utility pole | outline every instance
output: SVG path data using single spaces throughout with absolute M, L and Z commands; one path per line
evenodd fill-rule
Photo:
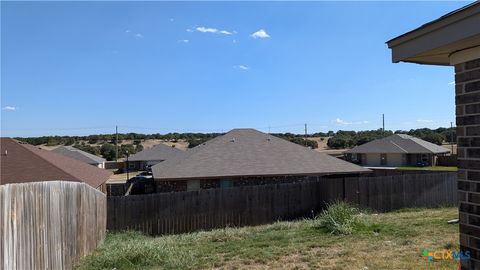
M 385 118 L 383 113 L 382 116 L 382 135 L 385 136 Z
M 116 124 L 116 138 L 115 140 L 116 152 L 115 159 L 117 163 L 118 161 L 118 127 Z
M 450 138 L 451 148 L 451 153 L 453 156 L 454 152 L 454 148 L 453 135 L 453 122 L 451 122 Z
M 307 146 L 307 125 L 305 122 L 305 139 L 304 137 L 305 141 L 305 146 Z

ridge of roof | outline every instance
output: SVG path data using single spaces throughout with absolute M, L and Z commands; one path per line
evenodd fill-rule
M 164 160 L 173 158 L 177 156 L 177 155 L 181 155 L 185 153 L 186 151 L 181 150 L 175 147 L 172 147 L 161 143 L 153 146 L 149 148 L 143 149 L 143 150 L 132 155 L 129 158 L 130 161 L 134 161 L 155 160 Z
M 406 153 L 408 153 L 408 151 L 403 148 L 399 145 L 392 141 L 390 141 L 391 143 L 398 147 L 398 148 Z
M 60 146 L 60 147 L 53 149 L 52 152 L 53 152 L 67 156 L 71 158 L 76 159 L 83 162 L 92 163 L 102 163 L 106 160 L 102 158 L 95 155 L 82 150 L 74 147 L 72 146 Z M 74 155 L 77 154 L 81 155 L 81 157 L 86 159 L 88 160 L 81 160 L 74 156 L 70 155 L 67 155 L 70 153 Z M 68 153 L 64 152 L 66 151 L 70 152 Z
M 303 175 L 317 174 L 360 173 L 369 171 L 361 167 L 288 141 L 284 139 L 252 129 L 234 129 L 223 135 L 215 138 L 186 152 L 186 155 L 176 159 L 167 160 L 152 167 L 154 178 L 160 180 L 172 180 L 202 178 L 211 178 L 245 176 Z

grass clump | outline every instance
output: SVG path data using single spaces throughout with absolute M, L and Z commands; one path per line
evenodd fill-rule
M 176 244 L 184 242 L 183 238 L 187 238 L 188 235 L 171 236 L 153 239 L 139 232 L 129 231 L 121 233 L 113 234 L 108 234 L 105 243 L 98 248 L 93 255 L 83 259 L 82 263 L 75 267 L 80 270 L 87 269 L 143 269 L 158 265 L 162 265 L 162 269 L 190 269 L 194 264 L 194 251 L 190 250 L 187 246 Z
M 335 202 L 328 204 L 326 209 L 316 218 L 320 226 L 324 228 L 333 234 L 350 235 L 354 230 L 355 226 L 362 222 L 360 218 L 361 213 L 360 209 L 354 207 L 346 202 L 342 201 L 335 201 Z

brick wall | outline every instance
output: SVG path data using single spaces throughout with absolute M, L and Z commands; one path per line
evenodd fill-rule
M 470 251 L 471 255 L 471 260 L 463 261 L 462 265 L 462 269 L 476 269 L 480 268 L 480 58 L 466 63 L 459 64 L 455 66 L 455 77 L 456 85 L 455 89 L 456 99 L 456 113 L 458 153 L 458 163 L 459 167 L 458 176 L 458 189 L 460 204 L 460 243 L 462 251 Z

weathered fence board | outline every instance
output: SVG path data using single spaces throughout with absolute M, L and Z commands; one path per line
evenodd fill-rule
M 107 229 L 112 230 L 139 230 L 149 234 L 164 234 L 188 232 L 230 226 L 258 225 L 278 220 L 285 220 L 304 217 L 310 217 L 318 212 L 329 202 L 340 199 L 345 200 L 357 205 L 382 212 L 408 207 L 429 207 L 452 206 L 457 205 L 456 180 L 456 173 L 436 173 L 432 174 L 413 174 L 372 177 L 324 178 L 311 177 L 312 181 L 271 185 L 248 186 L 220 189 L 210 189 L 186 192 L 160 193 L 147 195 L 121 196 L 108 197 L 108 212 Z
M 83 183 L 59 181 L 18 184 L 0 185 L 0 269 L 71 269 L 77 259 L 86 255 L 94 249 L 105 238 L 106 224 L 106 196 L 101 192 Z

